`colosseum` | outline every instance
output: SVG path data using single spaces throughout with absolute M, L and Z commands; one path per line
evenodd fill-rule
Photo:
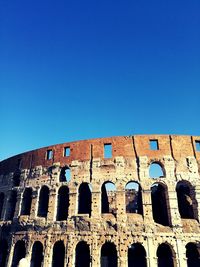
M 200 229 L 199 225 L 200 215 L 200 136 L 158 135 L 137 135 L 95 139 L 65 143 L 38 149 L 17 155 L 0 162 L 0 267 L 30 266 L 35 267 L 101 267 L 195 267 L 200 266 Z

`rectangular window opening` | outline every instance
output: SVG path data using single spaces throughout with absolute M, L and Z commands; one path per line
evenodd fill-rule
M 66 157 L 70 156 L 70 147 L 65 147 L 64 150 L 64 157 Z
M 196 151 L 200 152 L 200 141 L 198 140 L 196 140 L 195 143 L 196 147 Z
M 53 158 L 53 152 L 50 148 L 50 150 L 47 150 L 47 160 L 49 160 Z
M 112 144 L 104 144 L 104 158 L 112 158 Z
M 17 164 L 17 168 L 20 169 L 22 164 L 22 159 L 18 159 Z
M 158 141 L 159 140 L 150 140 L 150 149 L 153 150 L 159 150 Z

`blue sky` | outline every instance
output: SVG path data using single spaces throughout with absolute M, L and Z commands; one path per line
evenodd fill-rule
M 2 0 L 0 4 L 0 128 L 0 160 L 25 151 L 53 144 L 82 139 L 120 135 L 143 134 L 184 134 L 199 135 L 200 91 L 200 0 L 187 1 L 171 0 L 165 1 L 156 0 L 90 1 L 62 0 L 50 1 L 40 0 L 29 1 L 25 0 L 13 1 Z

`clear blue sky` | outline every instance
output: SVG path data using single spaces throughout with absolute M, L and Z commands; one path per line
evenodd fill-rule
M 161 134 L 183 134 L 200 135 L 200 10 L 200 0 L 182 0 L 148 0 L 94 1 L 58 0 L 54 1 L 36 0 L 2 0 L 0 4 L 0 154 L 1 160 L 18 153 L 48 145 L 82 139 L 119 135 L 142 134 L 156 133 Z

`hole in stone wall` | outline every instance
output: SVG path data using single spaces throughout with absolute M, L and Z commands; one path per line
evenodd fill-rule
M 92 199 L 91 188 L 88 183 L 82 183 L 79 188 L 78 201 L 78 213 L 81 214 L 90 214 L 91 216 L 91 203 Z
M 40 267 L 42 266 L 43 258 L 43 246 L 41 242 L 39 241 L 35 241 L 32 250 L 31 265 L 31 267 Z
M 19 172 L 15 172 L 17 173 L 14 173 L 13 177 L 12 181 L 13 179 L 13 186 L 16 187 L 20 185 L 20 176 L 21 176 Z
M 69 203 L 69 190 L 67 186 L 61 186 L 58 192 L 57 213 L 57 221 L 67 220 L 68 215 Z
M 180 181 L 182 182 L 178 182 L 176 189 L 177 193 L 178 205 L 179 211 L 181 218 L 195 219 L 194 218 L 194 213 L 193 204 L 195 201 L 194 195 L 192 198 L 191 191 L 189 185 L 184 182 Z
M 137 243 L 135 243 L 130 246 L 128 250 L 128 267 L 138 266 L 139 267 L 147 267 L 146 258 L 146 252 L 144 248 L 141 244 Z
M 38 216 L 41 217 L 46 217 L 48 212 L 48 208 L 49 196 L 49 188 L 46 186 L 42 186 L 41 190 L 40 191 L 39 201 Z
M 142 198 L 141 189 L 141 188 L 139 184 L 135 182 L 128 182 L 125 188 L 125 194 L 126 208 L 126 212 L 129 213 L 134 213 L 143 214 Z
M 200 141 L 198 140 L 196 140 L 195 143 L 196 151 L 199 152 L 200 152 Z
M 104 144 L 104 158 L 112 158 L 112 144 Z
M 162 243 L 164 244 L 159 245 L 159 246 L 157 250 L 158 266 L 159 267 L 174 267 L 173 256 L 171 248 L 170 249 L 169 245 Z
M 101 251 L 101 267 L 116 267 L 118 266 L 117 261 L 117 252 L 116 247 L 113 243 L 107 242 L 102 246 Z
M 13 189 L 10 193 L 10 196 L 8 202 L 6 217 L 6 220 L 12 220 L 14 216 L 15 210 L 17 199 L 17 192 L 14 190 Z
M 153 150 L 159 150 L 158 141 L 159 140 L 151 140 L 149 141 L 150 143 L 150 149 Z
M 159 163 L 155 162 L 151 163 L 151 164 L 149 168 L 149 174 L 150 178 L 163 178 L 165 175 L 163 169 Z
M 65 247 L 63 241 L 57 241 L 54 245 L 53 250 L 52 267 L 64 267 L 65 251 Z
M 47 150 L 46 155 L 46 159 L 49 160 L 53 158 L 53 151 L 54 150 L 51 149 Z
M 89 246 L 86 242 L 82 241 L 78 243 L 76 247 L 75 260 L 75 266 L 78 267 L 90 267 L 90 251 Z
M 186 245 L 186 249 L 187 265 L 189 267 L 199 267 L 200 265 L 200 256 L 199 252 L 197 248 L 197 245 L 193 243 L 189 243 Z
M 64 157 L 66 157 L 70 156 L 70 147 L 65 147 L 64 150 Z
M 32 188 L 25 188 L 23 195 L 22 202 L 21 215 L 30 215 L 31 208 L 32 198 Z
M 4 193 L 1 192 L 0 195 L 0 220 L 2 217 L 3 208 L 4 202 L 4 197 L 5 199 Z M 1 266 L 1 265 L 0 264 L 0 266 Z
M 115 215 L 116 213 L 116 188 L 114 184 L 110 182 L 106 182 L 102 185 L 101 192 L 101 209 L 102 213 L 111 213 Z
M 165 226 L 169 226 L 170 225 L 169 214 L 168 214 L 170 209 L 169 208 L 169 203 L 167 203 L 168 199 L 168 195 L 167 190 L 163 185 L 157 183 L 153 185 L 152 184 L 151 191 L 152 209 L 154 221 Z
M 61 169 L 60 176 L 60 182 L 69 182 L 71 179 L 71 172 L 69 168 L 68 167 L 64 167 Z
M 6 240 L 1 240 L 0 243 L 0 265 L 1 267 L 5 267 L 7 266 L 6 264 L 8 253 L 8 245 Z
M 25 258 L 26 252 L 25 242 L 21 240 L 20 240 L 16 242 L 14 249 L 13 259 L 12 262 L 12 267 L 17 267 L 19 262 L 21 259 Z

